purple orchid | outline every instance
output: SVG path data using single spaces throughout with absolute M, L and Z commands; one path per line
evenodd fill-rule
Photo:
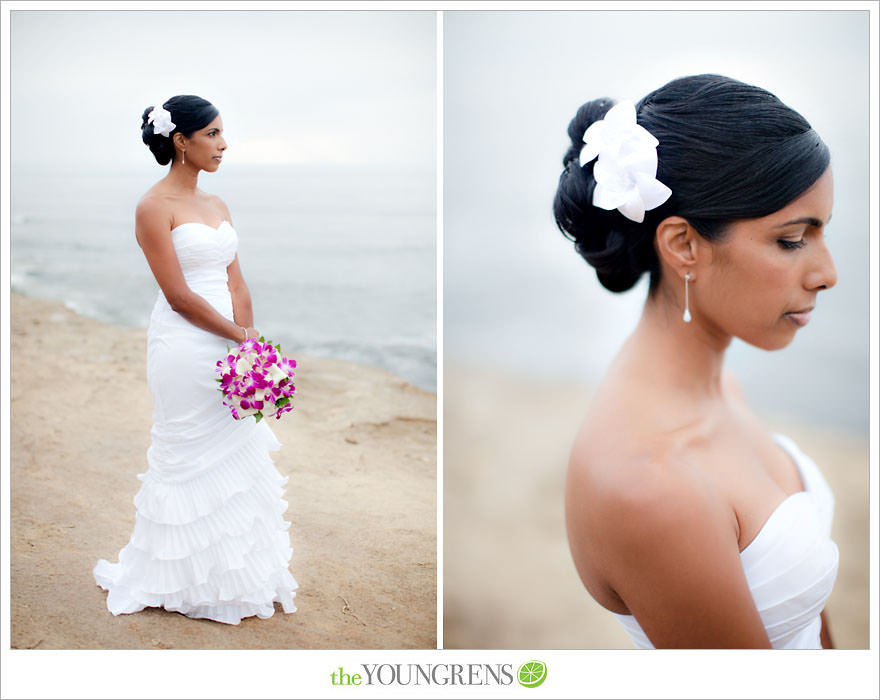
M 225 358 L 216 362 L 216 372 L 220 374 L 219 388 L 223 395 L 222 403 L 229 408 L 234 419 L 240 420 L 252 414 L 257 422 L 265 416 L 275 415 L 276 420 L 293 409 L 291 398 L 296 390 L 293 381 L 296 362 L 284 356 L 279 345 L 275 345 L 261 337 L 248 339 L 233 350 L 229 350 Z

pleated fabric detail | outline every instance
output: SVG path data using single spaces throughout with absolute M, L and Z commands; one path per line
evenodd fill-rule
M 147 607 L 160 607 L 192 617 L 206 618 L 237 625 L 242 618 L 254 615 L 265 618 L 274 614 L 274 602 L 280 602 L 285 613 L 295 612 L 294 592 L 298 585 L 288 569 L 293 550 L 290 544 L 289 523 L 282 518 L 288 504 L 282 497 L 287 478 L 281 477 L 267 453 L 264 440 L 242 446 L 210 470 L 182 484 L 164 484 L 144 475 L 143 485 L 135 497 L 137 510 L 135 527 L 128 544 L 120 551 L 117 564 L 101 559 L 93 570 L 96 583 L 109 592 L 106 606 L 115 615 L 136 612 Z

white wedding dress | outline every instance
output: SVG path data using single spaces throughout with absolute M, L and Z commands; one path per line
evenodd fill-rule
M 154 408 L 147 471 L 137 477 L 143 482 L 134 499 L 137 519 L 129 542 L 119 553 L 117 564 L 100 559 L 93 571 L 96 583 L 108 591 L 107 608 L 115 615 L 137 612 L 147 607 L 160 607 L 192 617 L 234 624 L 247 616 L 271 617 L 278 601 L 286 613 L 294 612 L 296 582 L 288 569 L 292 553 L 283 487 L 285 482 L 267 452 L 281 447 L 265 420 L 235 420 L 223 404 L 214 365 L 234 343 L 193 325 L 170 307 L 160 289 L 150 320 L 147 348 L 147 377 Z M 231 224 L 224 221 L 217 229 L 203 223 L 184 223 L 172 230 L 172 239 L 187 285 L 229 319 L 234 318 L 226 271 L 237 251 L 237 235 Z

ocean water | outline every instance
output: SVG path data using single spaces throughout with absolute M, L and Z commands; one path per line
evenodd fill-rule
M 344 359 L 388 369 L 420 388 L 436 392 L 436 288 L 435 183 L 433 171 L 408 172 L 280 167 L 243 168 L 226 162 L 219 172 L 201 174 L 199 186 L 224 198 L 239 236 L 239 262 L 251 292 L 256 328 L 294 357 L 300 354 Z M 164 174 L 164 169 L 145 167 L 142 172 L 109 174 L 13 173 L 11 180 L 11 281 L 13 290 L 33 296 L 60 300 L 77 312 L 116 325 L 146 327 L 158 288 L 134 236 L 134 210 L 139 197 Z

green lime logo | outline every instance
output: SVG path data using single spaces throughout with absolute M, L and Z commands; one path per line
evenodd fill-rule
M 534 688 L 539 686 L 545 681 L 547 674 L 547 669 L 545 664 L 540 661 L 533 660 L 525 663 L 520 666 L 517 673 L 518 682 L 524 687 L 529 688 Z

